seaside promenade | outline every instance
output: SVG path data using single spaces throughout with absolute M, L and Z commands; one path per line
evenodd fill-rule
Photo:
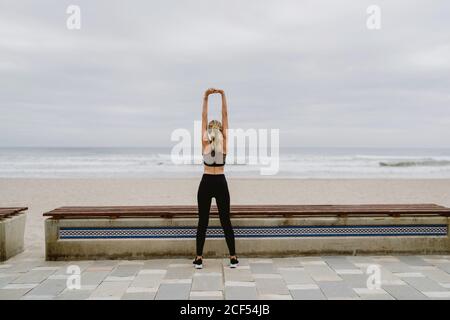
M 240 265 L 235 269 L 229 269 L 227 259 L 204 259 L 204 269 L 195 270 L 190 259 L 160 259 L 139 261 L 135 260 L 130 261 L 116 260 L 50 262 L 31 250 L 25 252 L 7 261 L 0 264 L 0 299 L 145 299 L 149 300 L 172 299 L 285 299 L 289 300 L 304 299 L 389 299 L 450 299 L 450 255 L 402 256 L 309 256 L 278 258 L 240 258 Z M 379 266 L 382 285 L 378 288 L 369 285 L 371 273 L 370 266 Z M 73 275 L 79 273 L 80 287 L 74 289 Z
M 44 242 L 44 212 L 63 205 L 98 205 L 179 204 L 192 203 L 198 184 L 198 179 L 171 180 L 55 179 L 0 179 L 0 202 L 6 206 L 28 206 L 24 252 L 0 264 L 0 299 L 251 299 L 450 299 L 450 255 L 380 256 L 301 256 L 278 258 L 247 258 L 238 254 L 240 264 L 237 269 L 229 269 L 227 259 L 209 259 L 205 255 L 204 270 L 195 270 L 190 259 L 183 259 L 75 261 L 45 261 Z M 272 180 L 269 188 L 264 180 L 232 180 L 230 182 L 230 190 L 235 203 L 388 203 L 392 202 L 413 203 L 417 202 L 436 203 L 449 206 L 450 180 Z M 380 288 L 367 287 L 374 268 L 379 268 L 381 284 Z M 80 288 L 70 290 L 67 285 L 74 271 L 79 271 Z

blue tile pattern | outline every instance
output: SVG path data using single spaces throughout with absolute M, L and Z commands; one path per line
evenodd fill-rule
M 238 226 L 234 227 L 235 238 L 282 237 L 351 237 L 378 236 L 382 237 L 389 236 L 447 236 L 448 232 L 448 227 L 444 224 L 423 224 L 421 225 L 374 225 L 352 226 L 276 226 L 272 227 L 260 226 L 254 226 L 246 227 Z M 121 238 L 125 239 L 130 238 L 195 238 L 196 234 L 196 227 L 188 226 L 190 227 L 160 227 L 100 228 L 71 228 L 61 227 L 59 230 L 59 239 L 106 239 Z M 212 238 L 219 238 L 224 237 L 222 227 L 209 227 L 207 231 L 207 237 Z

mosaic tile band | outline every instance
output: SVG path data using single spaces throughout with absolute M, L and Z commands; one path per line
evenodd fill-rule
M 348 237 L 381 236 L 379 237 L 392 236 L 447 236 L 449 227 L 445 224 L 433 225 L 399 225 L 331 226 L 283 226 L 265 227 L 261 226 L 241 227 L 234 227 L 235 238 L 282 237 Z M 166 239 L 195 238 L 196 234 L 196 227 L 188 226 L 190 227 L 151 227 L 141 228 L 137 227 L 123 228 L 71 228 L 61 227 L 59 230 L 59 239 L 122 239 L 145 238 L 162 238 Z M 224 236 L 223 231 L 221 227 L 208 227 L 207 234 L 207 238 L 220 238 Z

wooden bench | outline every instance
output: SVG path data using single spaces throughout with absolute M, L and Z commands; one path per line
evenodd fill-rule
M 230 211 L 231 216 L 281 216 L 285 217 L 298 216 L 393 216 L 450 216 L 450 208 L 433 204 L 390 204 L 386 205 L 374 204 L 362 204 L 360 205 L 237 205 L 231 206 Z M 44 214 L 44 216 L 51 217 L 56 219 L 100 217 L 105 218 L 136 217 L 135 218 L 141 217 L 145 218 L 158 217 L 166 218 L 196 216 L 198 212 L 197 206 L 193 205 L 167 206 L 156 206 L 117 206 L 77 207 L 64 207 L 58 208 Z M 211 215 L 219 215 L 215 205 L 211 206 Z
M 235 232 L 237 253 L 251 256 L 305 254 L 318 254 L 393 253 L 431 253 L 450 252 L 450 244 L 448 235 L 450 208 L 434 204 L 360 204 L 356 205 L 232 205 L 231 210 L 232 222 Z M 69 259 L 124 258 L 128 259 L 167 256 L 192 256 L 195 252 L 195 239 L 197 220 L 197 205 L 168 206 L 143 206 L 61 207 L 45 213 L 46 221 L 46 254 L 48 260 Z M 216 207 L 212 205 L 211 216 L 205 246 L 205 256 L 225 256 L 227 251 Z
M 24 247 L 24 235 L 26 218 L 25 215 L 25 211 L 29 208 L 25 207 L 0 207 L 0 261 L 4 261 L 19 253 L 23 251 Z

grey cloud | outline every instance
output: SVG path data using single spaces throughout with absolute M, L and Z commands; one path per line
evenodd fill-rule
M 36 145 L 89 146 L 168 145 L 171 131 L 180 127 L 191 129 L 194 121 L 200 118 L 202 92 L 209 86 L 223 87 L 228 94 L 231 126 L 245 128 L 281 128 L 281 145 L 335 146 L 450 146 L 445 136 L 450 136 L 450 75 L 450 41 L 448 34 L 450 23 L 446 15 L 450 7 L 447 1 L 377 1 L 382 10 L 382 30 L 367 31 L 365 10 L 371 1 L 188 1 L 75 1 L 82 9 L 82 30 L 70 31 L 66 29 L 66 9 L 73 1 L 1 1 L 0 13 L 0 146 Z M 217 116 L 220 103 L 216 96 L 211 102 L 211 112 Z

